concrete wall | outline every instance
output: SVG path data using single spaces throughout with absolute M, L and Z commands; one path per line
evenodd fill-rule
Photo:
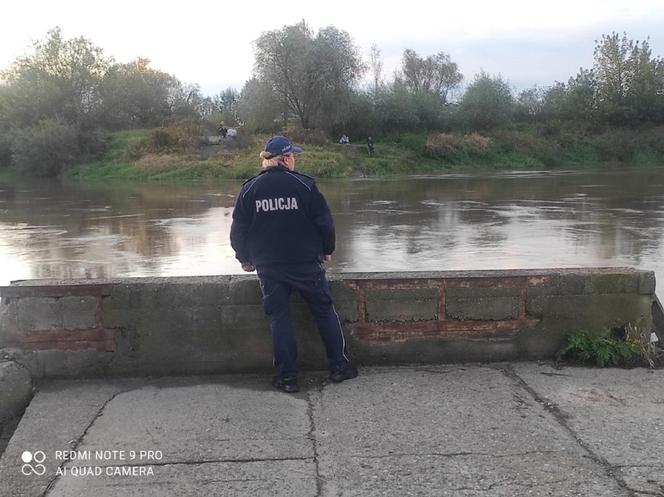
M 518 360 L 553 357 L 567 334 L 580 329 L 601 333 L 633 321 L 651 327 L 655 281 L 653 272 L 621 268 L 599 269 L 346 274 L 330 276 L 338 312 L 345 329 L 351 355 L 360 364 Z M 254 275 L 230 276 L 57 281 L 25 280 L 0 288 L 0 346 L 5 355 L 28 368 L 34 377 L 163 374 L 228 373 L 271 369 L 272 360 L 268 321 L 262 312 L 260 288 Z M 303 301 L 297 295 L 293 299 L 293 315 L 300 348 L 300 362 L 303 368 L 325 369 L 324 354 L 316 329 Z

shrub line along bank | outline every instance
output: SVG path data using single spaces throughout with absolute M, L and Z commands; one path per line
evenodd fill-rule
M 567 168 L 574 169 L 626 166 L 664 166 L 664 126 L 645 130 L 610 130 L 598 135 L 579 135 L 569 132 L 548 138 L 532 129 L 502 131 L 484 135 L 477 133 L 406 133 L 393 139 L 376 142 L 376 155 L 370 158 L 362 142 L 345 146 L 326 142 L 324 137 L 313 137 L 302 132 L 291 131 L 293 140 L 303 145 L 305 150 L 297 166 L 300 171 L 319 177 L 333 177 L 397 175 L 460 171 Z M 85 181 L 116 179 L 135 181 L 175 181 L 241 179 L 254 175 L 258 169 L 258 154 L 268 135 L 241 135 L 238 141 L 228 140 L 220 145 L 202 145 L 194 137 L 184 140 L 180 129 L 125 131 L 111 134 L 109 150 L 100 160 L 75 165 L 65 176 Z

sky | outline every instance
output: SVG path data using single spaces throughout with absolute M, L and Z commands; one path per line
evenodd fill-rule
M 503 75 L 517 91 L 535 85 L 545 87 L 575 75 L 580 67 L 592 67 L 595 40 L 611 32 L 626 32 L 629 38 L 640 41 L 649 36 L 654 55 L 664 57 L 664 0 L 560 0 L 543 2 L 535 0 L 509 0 L 495 1 L 465 0 L 453 2 L 412 0 L 392 3 L 381 1 L 355 1 L 313 2 L 309 0 L 278 2 L 257 1 L 201 0 L 189 3 L 166 0 L 116 0 L 112 2 L 94 2 L 78 0 L 8 2 L 3 5 L 0 32 L 0 69 L 8 67 L 18 56 L 28 53 L 33 41 L 44 38 L 49 29 L 59 25 L 67 38 L 84 36 L 120 62 L 127 62 L 140 56 L 150 59 L 153 67 L 173 74 L 183 82 L 199 84 L 204 94 L 212 95 L 229 86 L 239 89 L 253 72 L 253 42 L 263 32 L 278 29 L 304 19 L 314 31 L 331 24 L 349 33 L 365 59 L 374 43 L 381 51 L 387 81 L 398 67 L 404 49 L 410 48 L 424 57 L 444 50 L 457 65 L 468 83 L 480 70 Z

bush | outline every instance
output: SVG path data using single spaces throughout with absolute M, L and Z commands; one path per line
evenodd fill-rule
M 98 157 L 104 154 L 108 149 L 108 141 L 106 132 L 97 128 L 91 128 L 87 129 L 79 129 L 78 134 L 78 147 L 82 155 L 89 157 Z
M 294 144 L 301 144 L 321 146 L 329 143 L 329 139 L 326 136 L 324 131 L 320 129 L 307 129 L 295 127 L 282 130 L 282 134 L 290 139 Z
M 497 131 L 495 135 L 497 139 L 502 141 L 512 150 L 536 159 L 546 166 L 553 166 L 557 165 L 557 159 L 559 151 L 555 141 L 546 139 L 542 137 L 532 133 L 521 131 Z
M 624 327 L 623 334 L 626 341 L 633 345 L 644 364 L 651 368 L 653 368 L 664 365 L 664 351 L 656 347 L 655 342 L 652 341 L 650 328 L 643 325 L 642 319 L 635 323 L 629 323 Z
M 406 148 L 415 152 L 419 154 L 425 151 L 428 138 L 425 133 L 403 133 L 394 141 L 400 145 L 400 146 Z
M 136 137 L 134 138 L 130 138 L 127 143 L 127 147 L 125 153 L 125 158 L 129 160 L 136 160 L 140 158 L 149 153 L 150 143 L 150 139 L 143 137 Z
M 641 131 L 639 133 L 642 139 L 647 146 L 655 151 L 659 156 L 664 155 L 664 126 L 658 126 L 653 128 Z
M 154 152 L 163 151 L 167 151 L 176 148 L 177 140 L 173 134 L 166 129 L 161 128 L 159 129 L 155 129 L 151 131 L 148 140 L 148 146 L 149 150 Z
M 203 130 L 203 126 L 194 120 L 186 119 L 173 122 L 165 127 L 155 129 L 151 131 L 148 137 L 148 150 L 152 153 L 186 151 L 191 149 L 199 144 L 199 138 Z
M 230 149 L 246 149 L 253 145 L 252 138 L 252 134 L 247 130 L 243 128 L 237 128 L 236 130 L 237 132 L 235 137 L 228 139 L 224 142 L 224 146 Z
M 413 96 L 405 87 L 398 85 L 393 85 L 390 89 L 382 94 L 377 102 L 376 117 L 379 123 L 379 127 L 385 132 L 394 131 L 401 132 L 422 129 L 416 106 L 413 101 Z
M 5 131 L 0 133 L 0 168 L 8 168 L 11 164 L 11 150 L 12 138 L 9 132 Z
M 513 109 L 513 99 L 509 85 L 500 75 L 493 77 L 481 71 L 469 85 L 460 103 L 460 111 L 467 125 L 472 129 L 489 129 L 510 124 Z
M 561 359 L 568 359 L 584 363 L 592 362 L 599 367 L 610 365 L 622 366 L 630 364 L 639 354 L 638 345 L 632 341 L 628 340 L 591 334 L 585 331 L 579 331 L 567 337 L 567 342 L 557 355 Z
M 356 141 L 363 139 L 368 136 L 376 137 L 379 133 L 379 123 L 372 97 L 365 92 L 353 92 L 351 96 L 351 101 L 347 114 L 341 122 L 335 124 L 328 132 L 331 132 L 331 136 L 338 137 L 342 134 L 346 134 Z
M 473 133 L 464 135 L 459 135 L 447 133 L 433 133 L 428 135 L 425 147 L 427 153 L 434 156 L 449 158 L 462 152 L 474 154 L 479 154 L 488 151 L 493 145 L 493 139 L 483 136 L 477 133 Z
M 600 159 L 604 161 L 626 163 L 630 161 L 634 155 L 636 148 L 634 133 L 629 130 L 617 129 L 612 129 L 600 135 L 595 136 L 591 140 L 597 149 Z
M 78 136 L 74 127 L 56 119 L 46 119 L 29 128 L 20 129 L 15 132 L 11 149 L 13 165 L 20 174 L 44 177 L 55 177 L 61 174 L 74 160 L 79 155 Z
M 139 159 L 147 154 L 166 154 L 189 151 L 199 144 L 200 133 L 204 132 L 202 125 L 191 120 L 174 121 L 167 126 L 153 129 L 148 132 L 147 137 L 133 137 L 129 139 L 125 154 L 125 158 L 131 160 L 135 160 Z

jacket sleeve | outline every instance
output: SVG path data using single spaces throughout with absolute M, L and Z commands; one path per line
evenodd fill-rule
M 319 231 L 323 241 L 323 249 L 324 255 L 329 255 L 333 253 L 335 249 L 335 227 L 331 212 L 325 199 L 318 189 L 315 182 L 311 191 L 312 195 L 311 210 L 312 221 Z
M 251 221 L 245 204 L 243 201 L 243 188 L 238 195 L 236 201 L 232 216 L 232 222 L 230 232 L 230 237 L 231 245 L 236 254 L 236 258 L 241 262 L 251 262 L 247 243 L 248 233 Z

